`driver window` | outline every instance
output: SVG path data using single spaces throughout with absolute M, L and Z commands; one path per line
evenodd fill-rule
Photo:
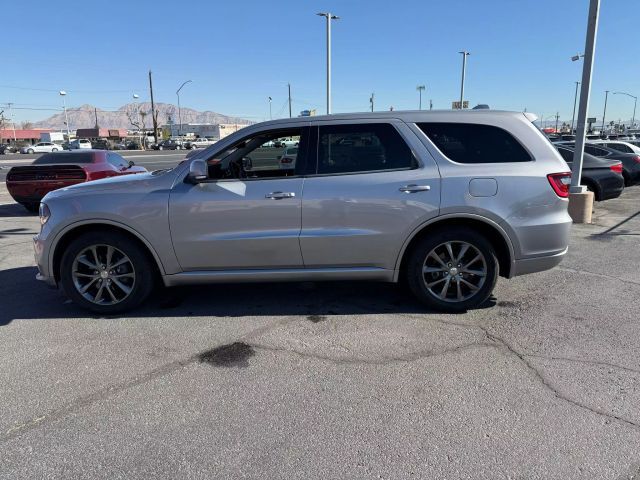
M 208 159 L 209 171 L 209 179 L 258 179 L 283 177 L 295 175 L 295 171 L 298 160 L 298 150 L 300 146 L 302 128 L 262 132 L 251 137 L 246 138 Z

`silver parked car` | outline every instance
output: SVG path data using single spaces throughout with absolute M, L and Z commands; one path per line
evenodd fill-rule
M 447 311 L 460 311 L 481 305 L 490 296 L 499 275 L 508 278 L 555 267 L 566 254 L 571 220 L 566 211 L 570 173 L 561 156 L 530 121 L 529 114 L 483 110 L 466 111 L 393 112 L 293 118 L 252 125 L 195 154 L 174 169 L 84 183 L 49 193 L 40 205 L 41 232 L 34 238 L 39 278 L 52 285 L 60 285 L 75 303 L 102 314 L 121 312 L 139 305 L 151 292 L 157 280 L 167 286 L 221 282 L 325 280 L 369 280 L 396 282 L 403 278 L 415 295 L 430 307 Z M 277 160 L 280 150 L 264 146 L 283 138 L 298 139 L 298 150 L 291 169 L 281 169 Z M 260 152 L 260 168 L 252 168 L 251 155 Z

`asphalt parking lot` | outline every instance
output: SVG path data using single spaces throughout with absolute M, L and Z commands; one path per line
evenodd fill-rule
M 38 231 L 38 220 L 13 203 L 0 184 L 0 478 L 381 478 L 640 479 L 640 272 L 640 187 L 628 188 L 621 198 L 596 205 L 595 224 L 573 226 L 570 252 L 559 268 L 498 283 L 494 296 L 484 308 L 454 316 L 425 311 L 401 286 L 362 283 L 223 285 L 158 292 L 148 305 L 122 318 L 94 318 L 36 280 L 30 236 Z

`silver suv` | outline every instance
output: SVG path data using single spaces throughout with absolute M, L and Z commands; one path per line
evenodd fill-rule
M 474 111 L 408 112 L 338 115 L 280 120 L 251 125 L 207 148 L 170 170 L 84 183 L 49 193 L 40 205 L 41 231 L 34 239 L 39 278 L 54 286 L 61 284 L 68 297 L 81 306 L 106 315 L 137 307 L 151 292 L 157 280 L 169 286 L 201 283 L 320 280 L 369 280 L 396 282 L 402 279 L 419 299 L 436 310 L 462 311 L 486 302 L 499 275 L 507 278 L 548 269 L 558 264 L 566 253 L 571 220 L 567 213 L 569 167 L 524 113 L 478 110 Z M 284 148 L 273 148 L 285 139 L 299 143 L 291 168 L 280 168 Z

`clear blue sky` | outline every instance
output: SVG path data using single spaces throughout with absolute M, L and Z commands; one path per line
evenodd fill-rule
M 563 119 L 571 119 L 575 81 L 580 81 L 582 62 L 571 62 L 569 57 L 584 50 L 588 0 L 384 0 L 182 1 L 152 0 L 67 1 L 35 0 L 26 3 L 10 0 L 3 7 L 2 37 L 4 46 L 0 73 L 0 103 L 13 102 L 20 108 L 59 109 L 61 101 L 56 91 L 66 89 L 68 107 L 89 103 L 109 111 L 129 102 L 134 91 L 148 101 L 147 70 L 153 69 L 155 101 L 176 103 L 175 89 L 186 79 L 194 81 L 181 91 L 181 105 L 259 120 L 268 118 L 268 96 L 272 96 L 274 117 L 286 115 L 287 81 L 293 86 L 294 114 L 305 108 L 325 109 L 325 23 L 315 12 L 330 11 L 342 17 L 333 25 L 333 112 L 368 110 L 370 93 L 375 91 L 376 109 L 416 109 L 418 102 L 417 84 L 426 84 L 423 106 L 432 98 L 435 108 L 448 108 L 459 95 L 461 49 L 470 50 L 465 97 L 473 104 L 486 103 L 497 109 L 527 110 L 550 117 L 558 110 Z M 590 114 L 601 119 L 605 89 L 640 94 L 639 0 L 602 0 Z M 630 119 L 634 100 L 620 95 L 609 96 L 607 119 Z M 54 111 L 21 109 L 14 112 L 15 120 L 37 120 L 49 116 Z

